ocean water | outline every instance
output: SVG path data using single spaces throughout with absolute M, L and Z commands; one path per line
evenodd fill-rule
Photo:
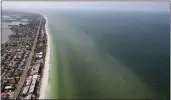
M 49 33 L 52 39 L 51 58 L 51 62 L 49 78 L 49 98 L 70 99 L 91 99 L 95 98 L 104 99 L 151 99 L 162 98 L 164 99 L 169 98 L 170 90 L 169 78 L 170 74 L 169 72 L 170 68 L 170 22 L 169 12 L 140 12 L 96 11 L 57 11 L 52 11 L 44 12 L 48 19 Z

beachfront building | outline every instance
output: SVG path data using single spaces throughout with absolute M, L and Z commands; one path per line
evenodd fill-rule
M 22 93 L 23 96 L 27 94 L 30 86 L 25 86 Z

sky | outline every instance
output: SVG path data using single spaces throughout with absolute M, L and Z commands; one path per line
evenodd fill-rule
M 2 4 L 2 9 L 22 10 L 36 10 L 53 9 L 92 9 L 111 9 L 118 10 L 135 11 L 170 11 L 170 2 L 128 2 L 108 1 L 98 1 L 100 2 L 94 1 L 60 1 L 3 1 Z

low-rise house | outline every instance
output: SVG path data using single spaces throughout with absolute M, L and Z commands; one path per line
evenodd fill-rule
M 35 54 L 39 55 L 42 55 L 44 53 L 42 52 L 40 52 Z
M 6 85 L 5 90 L 11 90 L 15 88 L 12 86 L 7 86 Z
M 5 92 L 2 92 L 1 95 L 1 99 L 4 100 L 8 98 L 9 94 Z
M 9 79 L 9 84 L 16 84 L 16 80 L 14 79 L 10 80 Z
M 4 97 L 9 96 L 8 93 L 4 92 L 2 92 L 1 94 L 1 98 L 3 95 Z

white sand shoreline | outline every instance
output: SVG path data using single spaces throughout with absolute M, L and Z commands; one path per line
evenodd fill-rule
M 39 99 L 47 99 L 48 89 L 48 78 L 49 74 L 50 60 L 50 37 L 48 31 L 48 21 L 46 16 L 42 14 L 46 20 L 45 29 L 46 29 L 47 39 L 46 55 L 45 59 L 45 63 L 43 71 L 43 76 L 41 80 L 40 93 Z

